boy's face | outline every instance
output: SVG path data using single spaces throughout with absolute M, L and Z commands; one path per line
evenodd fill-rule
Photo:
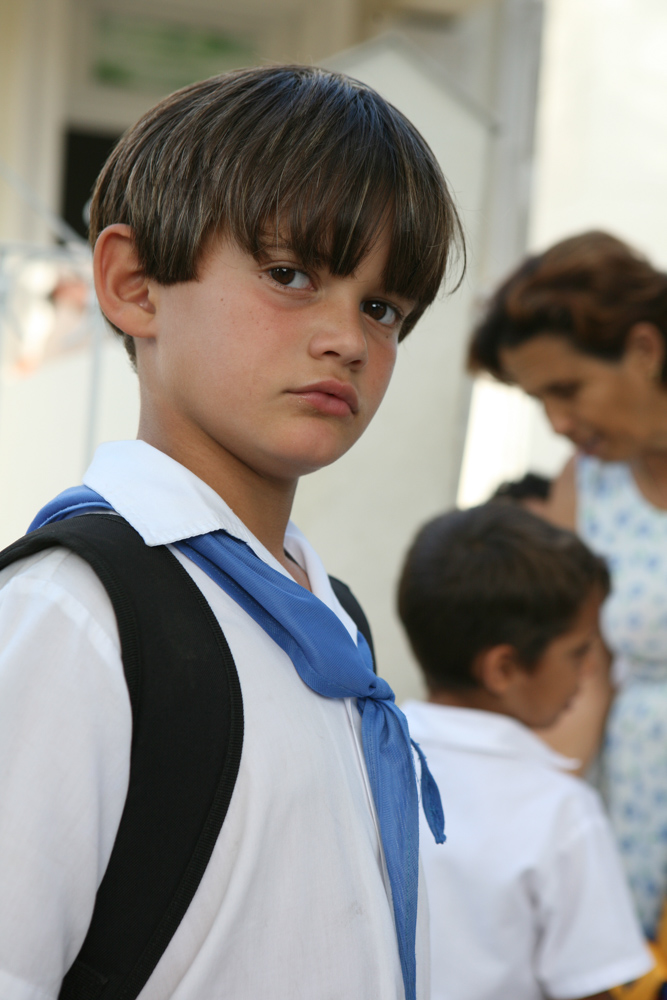
M 402 317 L 407 315 L 415 303 L 384 291 L 382 279 L 389 247 L 381 240 L 351 277 L 334 277 L 325 269 L 304 271 L 289 248 L 274 249 L 260 261 L 228 241 L 220 240 L 203 256 L 198 280 L 167 286 L 150 283 L 155 337 L 136 339 L 143 407 L 148 405 L 163 433 L 166 427 L 170 440 L 161 447 L 188 466 L 191 453 L 237 460 L 247 470 L 272 479 L 291 480 L 333 462 L 358 439 L 377 410 L 388 385 L 394 365 Z
M 570 630 L 550 643 L 536 665 L 530 671 L 522 670 L 516 675 L 514 688 L 511 694 L 513 715 L 528 726 L 535 728 L 549 727 L 569 707 L 579 688 L 583 672 L 592 662 L 593 658 L 601 649 L 599 634 L 599 614 L 602 596 L 596 590 L 583 604 Z

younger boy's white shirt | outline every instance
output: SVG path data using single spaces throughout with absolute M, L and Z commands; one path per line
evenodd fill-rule
M 241 765 L 230 807 L 208 867 L 186 915 L 141 995 L 142 1000 L 195 1000 L 228 997 L 240 1000 L 402 999 L 404 995 L 388 883 L 360 737 L 360 716 L 353 701 L 321 698 L 303 684 L 288 657 L 244 611 L 186 557 L 175 553 L 207 598 L 228 640 L 241 682 L 245 727 Z M 61 550 L 50 550 L 0 572 L 0 999 L 43 1000 L 57 997 L 61 981 L 82 943 L 120 819 L 128 783 L 131 715 L 113 610 L 101 583 L 82 559 Z M 176 462 L 142 442 L 116 442 L 99 449 L 84 482 L 105 496 L 150 544 L 165 544 L 220 527 L 243 539 L 276 570 L 285 572 L 213 491 Z M 332 608 L 355 638 L 357 629 L 337 601 L 320 560 L 299 531 L 290 524 L 285 547 L 306 570 L 314 593 Z M 418 994 L 428 998 L 428 931 L 422 902 L 418 930 Z
M 422 855 L 431 918 L 432 1000 L 564 1000 L 589 996 L 644 975 L 653 965 L 635 916 L 612 835 L 596 793 L 582 781 L 562 771 L 576 763 L 553 752 L 527 728 L 511 718 L 494 713 L 411 701 L 404 708 L 413 738 L 420 743 L 441 792 L 445 812 L 447 841 L 442 847 L 430 843 L 422 826 Z

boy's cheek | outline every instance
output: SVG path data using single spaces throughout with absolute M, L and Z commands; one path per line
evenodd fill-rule
M 378 356 L 374 358 L 370 352 L 367 375 L 370 385 L 369 395 L 372 400 L 372 409 L 370 419 L 374 414 L 382 401 L 391 381 L 397 358 L 397 344 L 393 343 L 388 345 L 382 345 L 382 350 L 378 352 Z

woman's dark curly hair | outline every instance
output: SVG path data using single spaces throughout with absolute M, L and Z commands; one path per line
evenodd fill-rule
M 469 346 L 468 365 L 472 372 L 487 371 L 504 381 L 508 380 L 500 359 L 501 348 L 516 346 L 540 334 L 555 334 L 565 337 L 578 351 L 611 361 L 623 356 L 628 330 L 641 321 L 653 323 L 667 343 L 667 275 L 654 268 L 647 259 L 620 240 L 604 232 L 592 231 L 562 241 L 541 254 L 527 258 L 493 295 L 480 322 L 475 329 Z M 663 372 L 663 381 L 667 381 L 667 363 Z

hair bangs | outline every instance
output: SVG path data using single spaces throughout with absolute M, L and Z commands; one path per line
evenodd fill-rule
M 220 223 L 249 253 L 259 254 L 272 248 L 289 247 L 305 267 L 326 267 L 333 275 L 346 277 L 354 273 L 362 261 L 386 232 L 393 210 L 394 193 L 389 179 L 376 177 L 375 183 L 371 183 L 367 164 L 354 163 L 342 153 L 341 162 L 319 163 L 318 168 L 297 181 L 293 180 L 285 192 L 266 197 L 256 213 L 246 211 L 233 219 L 227 218 Z

